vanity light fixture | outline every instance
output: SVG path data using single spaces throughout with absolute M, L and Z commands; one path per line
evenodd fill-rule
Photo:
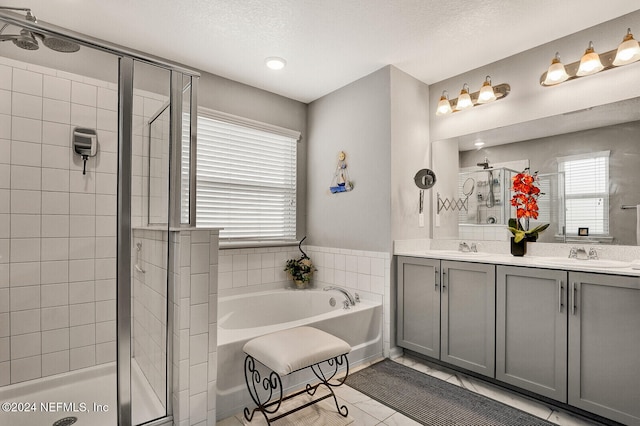
M 497 98 L 491 84 L 491 80 L 490 76 L 486 76 L 485 81 L 479 92 L 478 99 L 477 103 L 483 104 L 495 101 Z
M 456 104 L 454 111 L 461 111 L 473 107 L 474 105 L 469 94 L 469 87 L 467 83 L 464 83 Z
M 267 67 L 273 70 L 279 70 L 283 69 L 286 65 L 286 60 L 280 57 L 269 57 L 265 59 L 265 63 Z
M 510 86 L 505 83 L 494 86 L 492 86 L 491 77 L 487 75 L 480 90 L 476 92 L 470 93 L 468 84 L 465 82 L 458 98 L 450 100 L 446 90 L 443 91 L 437 106 L 436 113 L 437 116 L 446 115 L 457 112 L 477 106 L 499 100 L 507 96 L 510 92 Z
M 628 64 L 640 60 L 640 46 L 637 40 L 634 39 L 632 34 L 630 28 L 628 28 L 627 33 L 620 45 L 618 46 L 613 64 L 615 66 L 619 66 Z
M 564 64 L 560 60 L 559 52 L 557 52 L 551 63 L 547 71 L 546 78 L 543 84 L 548 86 L 558 84 L 567 80 L 569 76 L 566 71 Z
M 441 116 L 439 115 L 444 115 L 448 114 L 452 112 L 452 108 L 450 102 L 448 98 L 448 92 L 444 89 L 441 96 L 437 106 L 436 115 Z
M 593 42 L 590 40 L 589 45 L 581 59 L 579 67 L 576 73 L 577 76 L 585 76 L 594 74 L 602 70 L 604 67 L 601 62 L 598 54 L 594 50 Z
M 591 75 L 618 67 L 636 62 L 640 60 L 640 46 L 633 36 L 629 27 L 620 45 L 615 49 L 599 54 L 595 50 L 591 40 L 588 47 L 580 60 L 565 66 L 560 61 L 559 55 L 557 52 L 548 69 L 540 78 L 540 84 L 543 86 L 553 86 L 568 80 Z

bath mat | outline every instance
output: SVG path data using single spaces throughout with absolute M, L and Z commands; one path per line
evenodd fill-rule
M 387 359 L 354 373 L 347 378 L 346 384 L 383 404 L 424 425 L 439 426 L 467 425 L 506 426 L 544 426 L 553 424 L 530 414 L 420 372 Z

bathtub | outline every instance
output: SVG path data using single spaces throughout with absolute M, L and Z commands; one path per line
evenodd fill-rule
M 302 290 L 275 290 L 237 296 L 223 297 L 218 300 L 217 373 L 217 418 L 222 419 L 238 413 L 246 406 L 254 406 L 245 386 L 244 371 L 244 363 L 245 355 L 242 350 L 245 343 L 251 339 L 268 333 L 304 325 L 312 326 L 341 338 L 352 346 L 352 351 L 348 356 L 350 367 L 382 357 L 383 340 L 382 335 L 382 303 L 364 300 L 347 310 L 343 309 L 344 296 L 336 291 Z M 291 374 L 282 378 L 285 393 L 300 387 L 306 383 L 315 381 L 315 376 L 306 369 Z M 335 301 L 335 306 L 331 306 L 331 299 Z

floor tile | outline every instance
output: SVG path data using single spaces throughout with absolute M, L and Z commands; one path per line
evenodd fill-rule
M 390 426 L 410 426 L 419 425 L 421 424 L 399 413 L 396 413 L 384 421 L 384 424 Z
M 356 407 L 369 414 L 379 420 L 383 421 L 394 414 L 396 411 L 372 399 L 364 401 L 360 402 L 354 404 Z
M 599 423 L 592 422 L 582 418 L 577 417 L 569 413 L 559 410 L 553 410 L 553 411 L 547 420 L 553 423 L 564 426 L 589 426 L 598 425 Z

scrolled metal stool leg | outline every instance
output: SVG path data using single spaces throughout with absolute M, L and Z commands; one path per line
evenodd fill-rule
M 245 366 L 244 371 L 247 388 L 252 399 L 256 406 L 252 411 L 246 406 L 243 411 L 245 419 L 250 422 L 256 411 L 260 411 L 263 415 L 268 424 L 272 424 L 267 415 L 277 412 L 283 400 L 283 392 L 282 383 L 279 375 L 272 371 L 268 377 L 262 378 L 260 373 L 256 367 L 255 359 L 248 354 L 245 359 Z M 278 399 L 270 403 L 274 395 L 274 391 L 278 391 Z M 263 388 L 264 392 L 260 390 L 258 384 Z M 261 393 L 267 397 L 261 399 Z
M 325 361 L 330 367 L 333 367 L 333 371 L 329 375 L 325 374 L 320 367 L 320 363 L 311 366 L 311 369 L 315 375 L 321 382 L 316 385 L 316 389 L 322 384 L 327 388 L 334 400 L 338 413 L 344 417 L 348 417 L 348 408 L 344 405 L 340 406 L 335 393 L 332 388 L 343 385 L 349 373 L 349 363 L 346 354 L 344 354 Z M 338 372 L 339 368 L 344 364 L 346 364 L 346 373 L 343 379 L 337 379 L 337 383 L 330 383 L 330 380 L 332 380 Z

